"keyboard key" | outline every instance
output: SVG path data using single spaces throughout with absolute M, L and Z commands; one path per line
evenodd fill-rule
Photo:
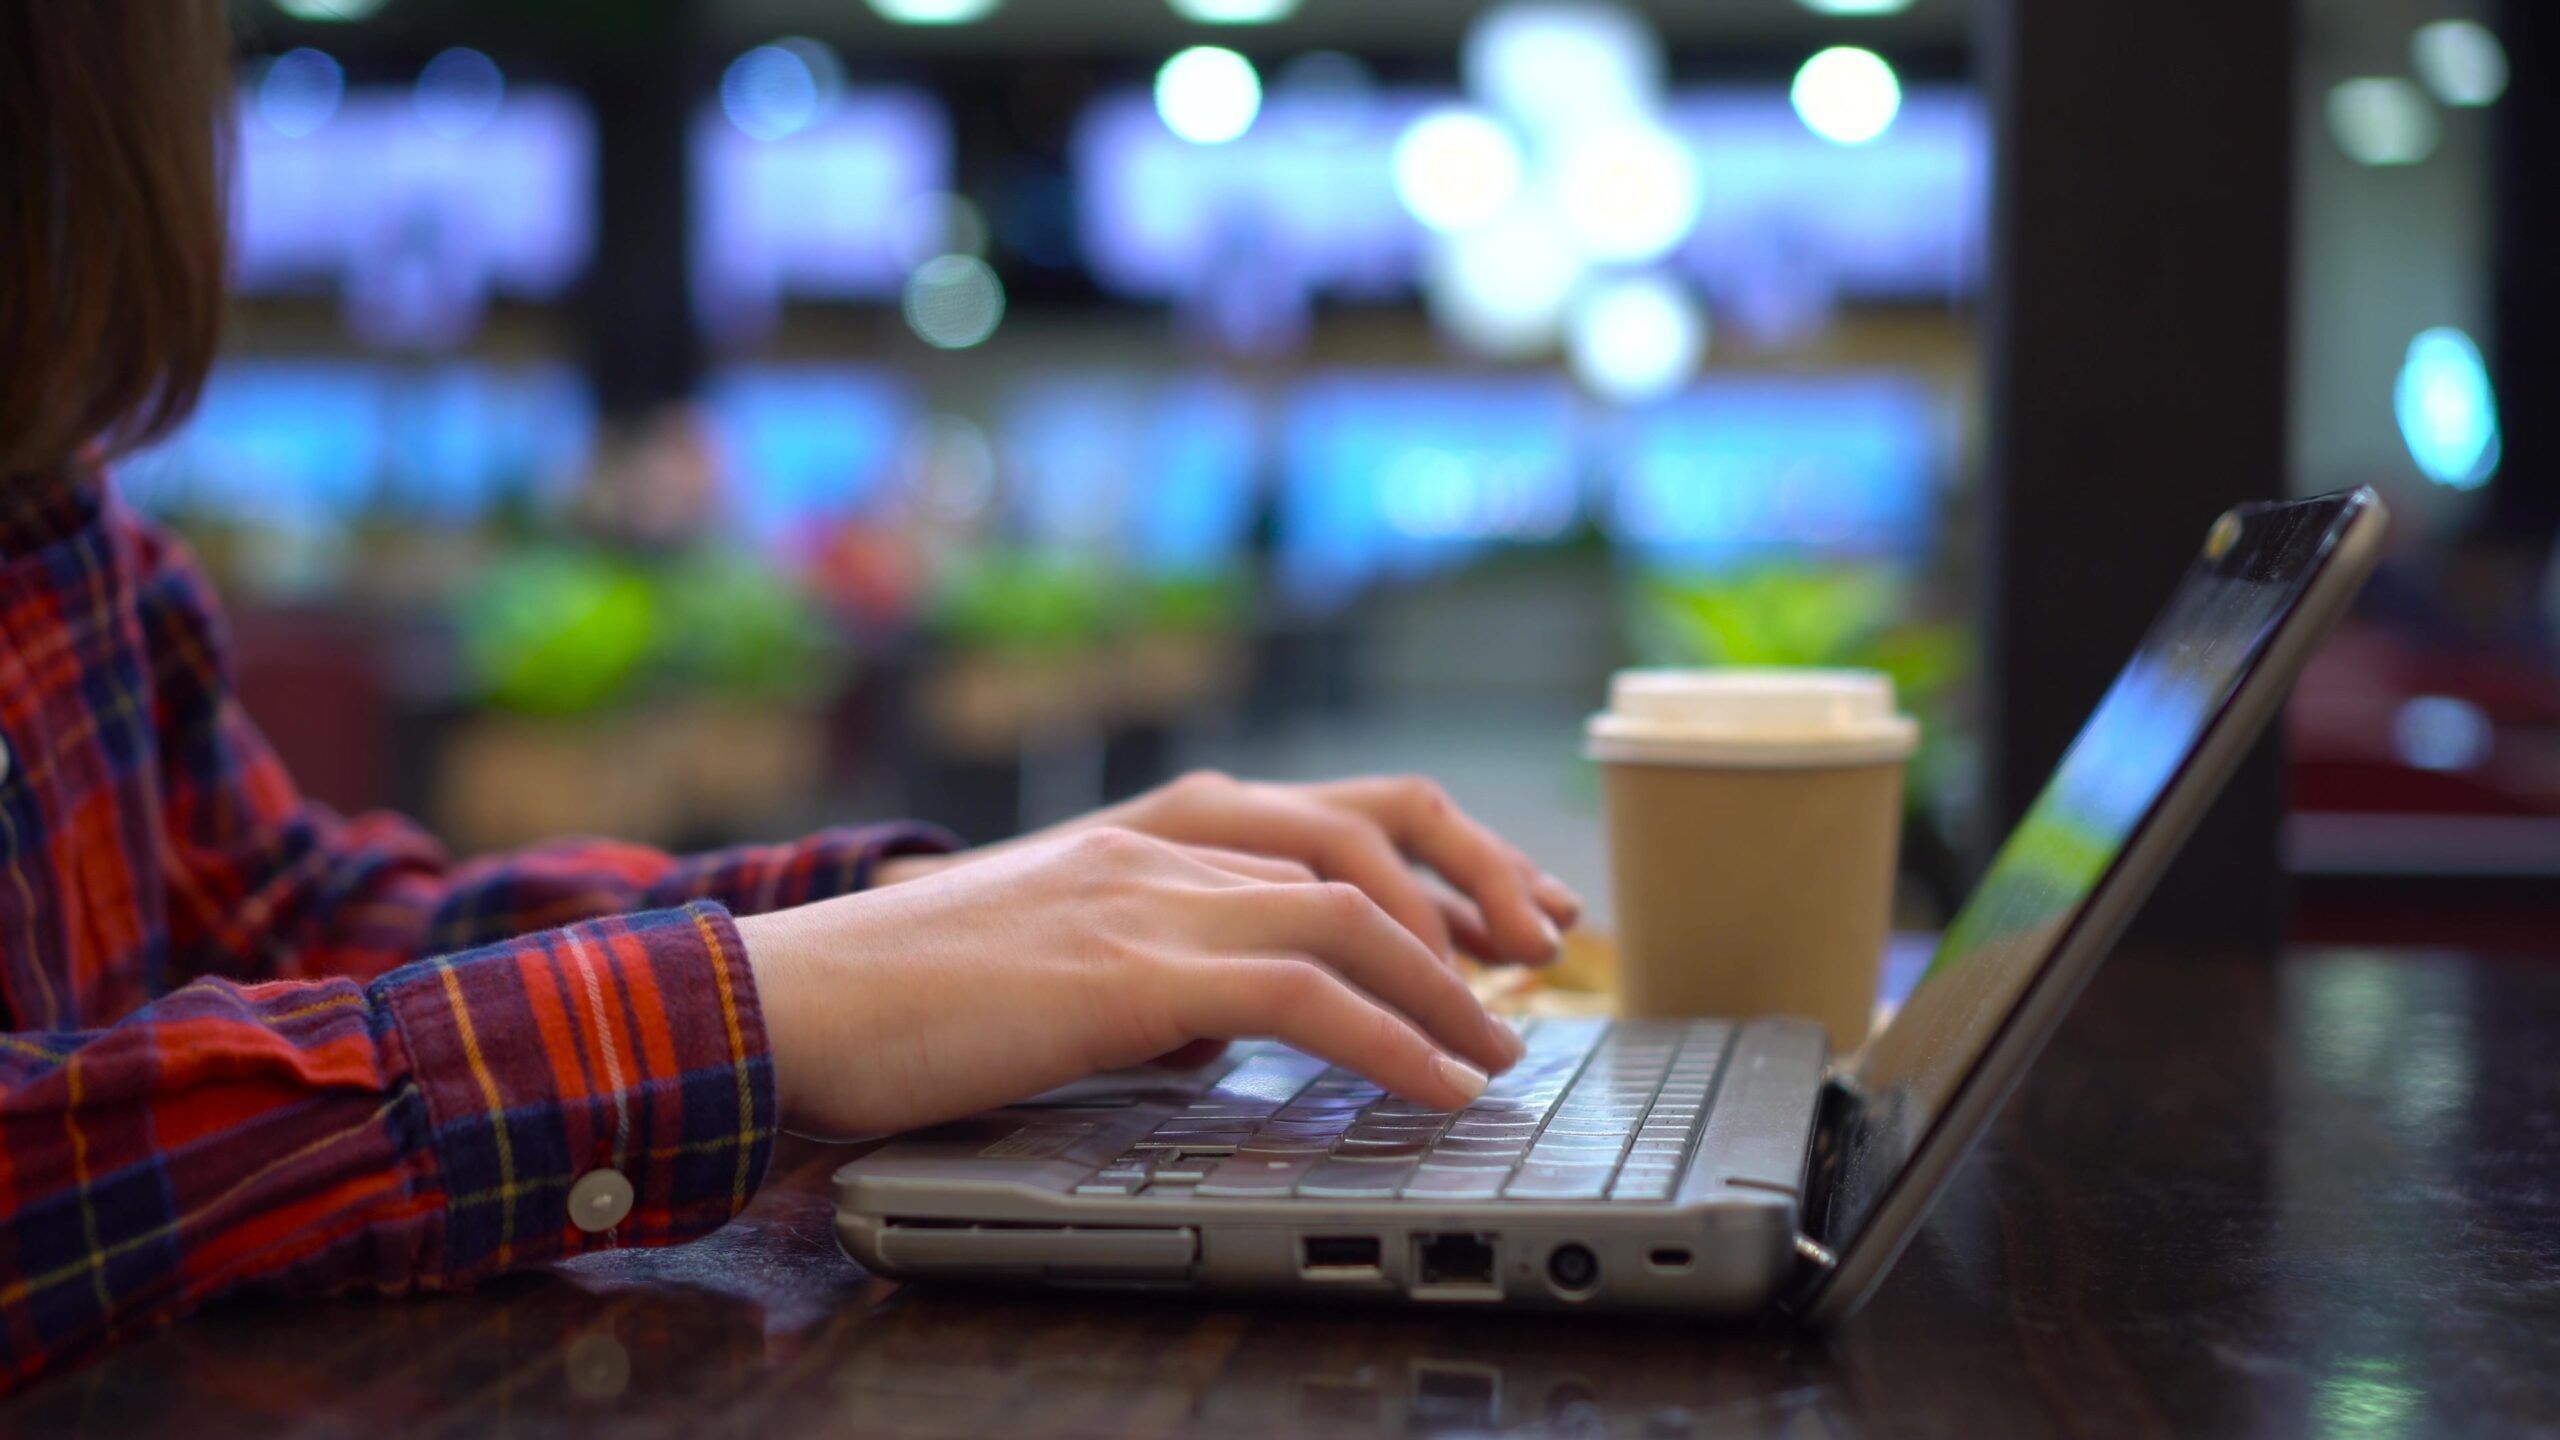
M 1422 1169 L 1438 1168 L 1484 1170 L 1506 1173 L 1522 1159 L 1519 1153 L 1501 1154 L 1473 1154 L 1460 1152 L 1434 1151 L 1423 1157 Z
M 1136 1195 L 1149 1181 L 1149 1174 L 1144 1171 L 1113 1171 L 1098 1173 L 1077 1185 L 1074 1192 L 1079 1195 L 1122 1196 Z
M 1317 1162 L 1318 1156 L 1276 1158 L 1239 1156 L 1218 1165 L 1198 1186 L 1196 1193 L 1203 1198 L 1284 1198 L 1294 1194 L 1299 1179 Z
M 1261 1136 L 1282 1135 L 1329 1139 L 1344 1132 L 1351 1115 L 1347 1112 L 1340 1121 L 1328 1122 L 1289 1121 L 1276 1119 L 1263 1124 L 1254 1133 Z
M 1611 1166 L 1606 1164 L 1584 1165 L 1539 1163 L 1534 1160 L 1517 1171 L 1504 1188 L 1503 1197 L 1511 1199 L 1546 1199 L 1561 1200 L 1602 1198 L 1611 1178 Z
M 1285 1103 L 1301 1089 L 1329 1070 L 1321 1060 L 1292 1052 L 1257 1054 L 1233 1069 L 1203 1096 L 1204 1100 L 1268 1101 L 1274 1105 Z
M 1332 1154 L 1338 1157 L 1389 1158 L 1419 1157 L 1431 1147 L 1429 1137 L 1397 1138 L 1365 1138 L 1348 1136 L 1334 1143 Z
M 1333 1137 L 1312 1137 L 1281 1135 L 1256 1135 L 1237 1147 L 1236 1152 L 1241 1155 L 1319 1155 L 1329 1152 L 1334 1142 Z
M 1448 1169 L 1425 1167 L 1418 1170 L 1400 1192 L 1403 1196 L 1443 1199 L 1494 1199 L 1500 1195 L 1506 1175 L 1504 1170 L 1488 1170 Z
M 1212 1170 L 1225 1162 L 1221 1159 L 1185 1157 L 1181 1159 L 1167 1161 L 1154 1168 L 1151 1176 L 1159 1185 L 1167 1183 L 1193 1184 L 1205 1179 Z
M 1460 1154 L 1475 1155 L 1508 1155 L 1516 1157 L 1528 1150 L 1530 1141 L 1527 1135 L 1512 1137 L 1486 1137 L 1452 1136 L 1443 1138 L 1429 1148 L 1434 1155 Z
M 1231 1151 L 1251 1138 L 1250 1131 L 1232 1130 L 1220 1132 L 1178 1132 L 1167 1134 L 1160 1132 L 1136 1141 L 1133 1148 L 1140 1150 L 1187 1150 L 1202 1153 Z
M 1310 1198 L 1388 1198 L 1394 1196 L 1415 1172 L 1416 1164 L 1412 1158 L 1360 1161 L 1337 1156 L 1318 1161 L 1299 1181 L 1296 1194 Z
M 1349 1117 L 1357 1113 L 1365 1102 L 1347 1097 L 1321 1097 L 1311 1098 L 1303 1096 L 1275 1113 L 1274 1119 L 1281 1121 L 1327 1121 L 1339 1119 L 1346 1123 Z
M 1437 1123 L 1408 1124 L 1390 1120 L 1386 1121 L 1364 1119 L 1344 1132 L 1349 1138 L 1382 1139 L 1427 1138 L 1439 1135 L 1444 1127 Z

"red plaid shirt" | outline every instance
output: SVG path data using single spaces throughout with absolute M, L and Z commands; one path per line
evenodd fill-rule
M 828 832 L 798 844 L 679 859 L 627 844 L 579 841 L 457 866 L 407 820 L 380 815 L 347 820 L 302 798 L 230 691 L 215 599 L 177 543 L 88 479 L 0 483 L 0 1103 L 0 1387 L 233 1290 L 441 1289 L 600 1247 L 678 1243 L 720 1227 L 761 1181 L 776 1129 L 768 1040 L 730 911 L 759 912 L 863 888 L 884 856 L 947 847 L 939 833 L 913 826 Z M 616 1226 L 594 1232 L 572 1223 L 567 1196 L 580 1178 L 608 1168 L 626 1178 L 634 1204 Z

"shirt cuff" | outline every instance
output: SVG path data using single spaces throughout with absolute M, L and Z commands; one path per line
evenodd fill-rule
M 713 903 L 696 905 L 594 921 L 400 969 L 371 987 L 405 1049 L 430 1133 L 423 1138 L 448 1217 L 440 1255 L 425 1257 L 446 1281 L 462 1280 L 619 1244 L 670 1245 L 709 1233 L 737 1214 L 764 1177 L 777 1127 L 770 1046 L 744 949 L 728 911 Z
M 649 890 L 650 904 L 672 904 L 701 899 L 715 900 L 739 914 L 765 914 L 865 890 L 875 885 L 879 867 L 887 860 L 905 856 L 947 854 L 963 848 L 963 842 L 946 829 L 917 821 L 830 829 L 790 844 L 739 847 L 690 858 Z

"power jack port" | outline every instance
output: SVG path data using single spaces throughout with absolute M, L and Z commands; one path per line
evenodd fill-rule
M 1552 1251 L 1549 1258 L 1548 1271 L 1551 1282 L 1559 1291 L 1569 1294 L 1587 1293 L 1597 1285 L 1600 1272 L 1599 1262 L 1591 1250 L 1579 1244 L 1566 1244 Z

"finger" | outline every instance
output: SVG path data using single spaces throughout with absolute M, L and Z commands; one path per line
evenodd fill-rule
M 1314 884 L 1319 878 L 1310 867 L 1297 861 L 1218 846 L 1176 843 L 1177 852 L 1225 875 L 1253 882 L 1282 885 Z
M 1282 789 L 1233 785 L 1217 792 L 1202 792 L 1199 802 L 1173 811 L 1155 823 L 1158 833 L 1190 844 L 1216 846 L 1290 858 L 1309 866 L 1322 877 L 1355 884 L 1438 955 L 1447 955 L 1451 939 L 1423 881 L 1374 822 Z
M 1520 1041 L 1510 1028 L 1488 1013 L 1453 969 L 1355 886 L 1339 883 L 1222 891 L 1216 927 L 1206 938 L 1213 948 L 1228 953 L 1263 954 L 1282 952 L 1309 955 L 1421 1026 L 1442 1044 L 1489 1072 L 1509 1068 L 1521 1055 Z
M 1296 958 L 1204 962 L 1186 968 L 1174 999 L 1177 1016 L 1197 1034 L 1231 1037 L 1267 1035 L 1318 1058 L 1354 1071 L 1400 1096 L 1442 1109 L 1458 1110 L 1480 1095 L 1488 1083 L 1484 1072 L 1434 1046 L 1422 1032 L 1321 965 Z
M 1456 951 L 1478 961 L 1490 964 L 1502 962 L 1480 914 L 1471 902 L 1453 894 L 1435 893 L 1434 898 Z
M 1211 1038 L 1191 1041 L 1149 1062 L 1155 1066 L 1180 1069 L 1197 1069 L 1214 1061 L 1224 1055 L 1229 1047 L 1229 1041 Z
M 1558 925 L 1568 929 L 1578 924 L 1585 910 L 1585 905 L 1580 895 L 1553 875 L 1540 868 L 1514 846 L 1512 852 L 1518 867 L 1528 879 L 1531 892 L 1541 906 Z
M 1478 905 L 1503 958 L 1524 962 L 1541 962 L 1553 959 L 1562 941 L 1557 923 L 1532 897 L 1529 883 L 1509 844 L 1464 813 L 1436 783 L 1420 779 L 1369 779 L 1317 787 L 1317 797 L 1371 819 L 1399 849 L 1429 865 Z

